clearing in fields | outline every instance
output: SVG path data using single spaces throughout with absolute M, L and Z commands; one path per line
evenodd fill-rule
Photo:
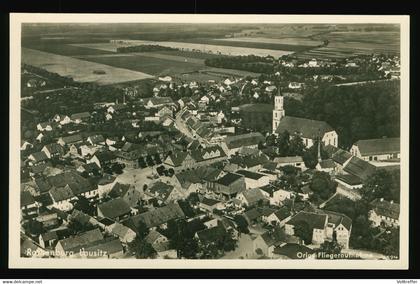
M 68 76 L 79 82 L 94 82 L 98 84 L 103 85 L 139 80 L 153 77 L 153 76 L 142 72 L 138 72 L 122 68 L 118 68 L 102 64 L 94 63 L 66 56 L 63 56 L 31 49 L 22 48 L 22 62 L 31 65 L 42 68 L 50 72 L 57 73 L 62 76 Z M 106 74 L 96 74 L 93 72 L 99 70 L 104 71 Z

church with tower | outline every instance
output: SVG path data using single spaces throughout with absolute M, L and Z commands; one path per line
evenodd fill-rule
M 336 132 L 327 122 L 296 117 L 286 116 L 284 105 L 284 98 L 281 93 L 279 86 L 278 88 L 278 92 L 274 99 L 274 106 L 272 118 L 272 132 L 277 135 L 286 131 L 292 136 L 294 135 L 298 135 L 302 138 L 304 145 L 308 148 L 312 146 L 319 139 L 323 142 L 324 146 L 331 145 L 338 148 L 338 136 Z

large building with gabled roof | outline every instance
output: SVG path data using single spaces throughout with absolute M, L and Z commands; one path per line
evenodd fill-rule
M 396 138 L 384 138 L 376 139 L 360 140 L 354 143 L 350 151 L 352 155 L 360 158 L 366 161 L 378 161 L 398 159 L 400 158 L 400 137 Z
M 325 146 L 330 145 L 337 147 L 338 145 L 338 136 L 336 132 L 327 122 L 323 121 L 315 120 L 304 118 L 290 116 L 286 116 L 283 106 L 283 97 L 280 92 L 275 97 L 273 116 L 273 133 L 278 135 L 287 131 L 291 135 L 297 135 L 301 137 L 304 145 L 308 148 L 312 146 L 319 138 Z

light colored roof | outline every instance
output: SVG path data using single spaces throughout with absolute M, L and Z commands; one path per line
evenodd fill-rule
M 399 153 L 400 151 L 400 138 L 381 138 L 383 139 L 378 139 L 360 140 L 355 143 L 355 145 L 357 145 L 362 156 L 375 155 L 386 154 Z

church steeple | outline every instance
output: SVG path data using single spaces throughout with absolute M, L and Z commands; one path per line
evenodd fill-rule
M 278 84 L 277 87 L 277 93 L 274 98 L 274 106 L 272 122 L 272 132 L 275 133 L 281 120 L 285 115 L 285 111 L 283 107 L 283 97 L 281 93 L 280 84 Z
M 318 130 L 318 155 L 317 153 L 318 162 L 319 164 L 322 160 L 321 153 L 321 143 L 320 130 Z

